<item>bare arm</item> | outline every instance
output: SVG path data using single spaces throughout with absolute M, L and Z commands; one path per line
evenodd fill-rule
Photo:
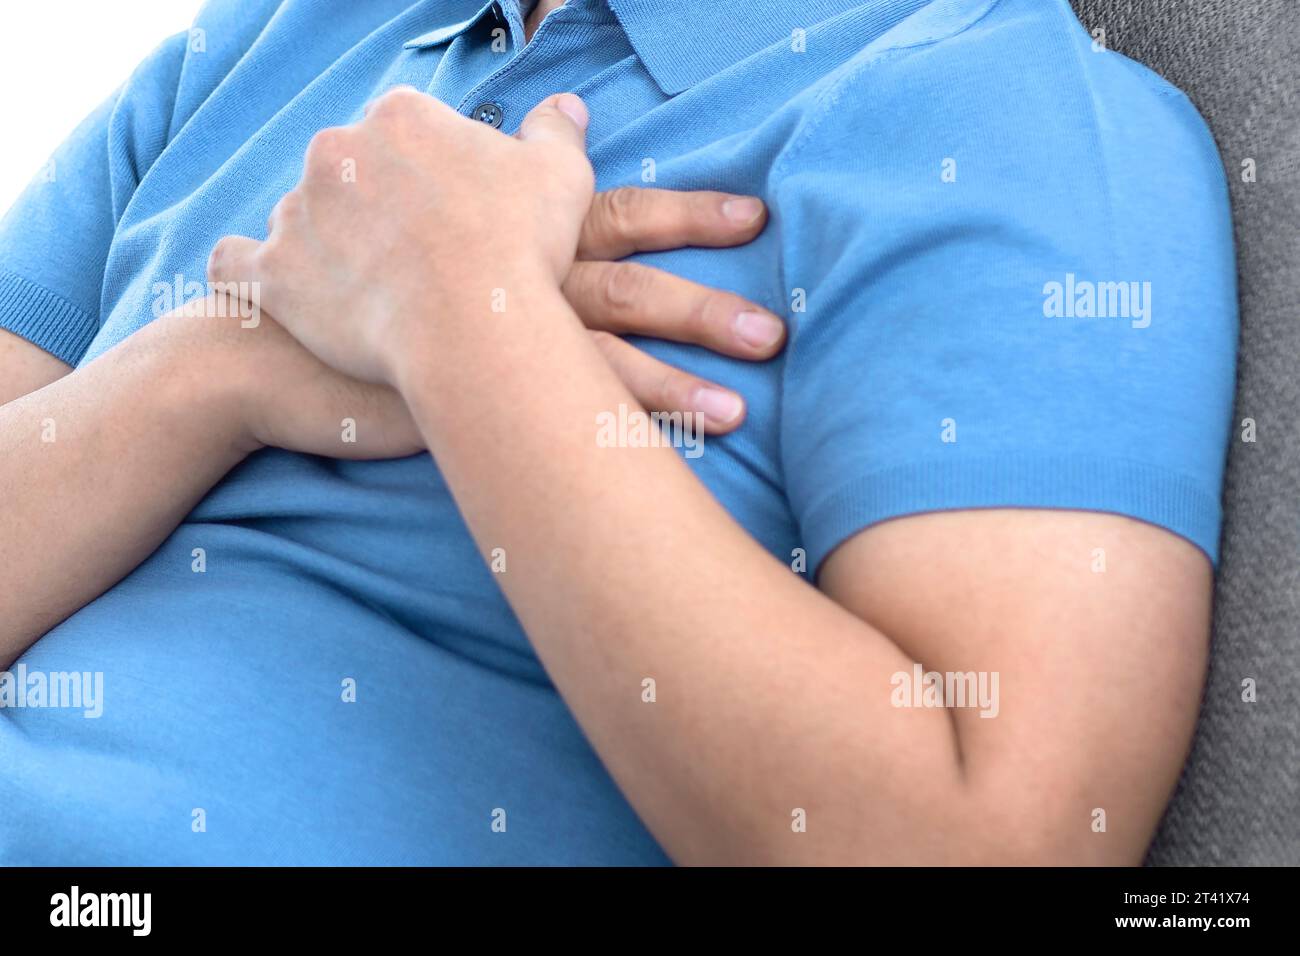
M 242 329 L 234 319 L 163 317 L 90 363 L 0 407 L 0 499 L 4 504 L 0 565 L 7 570 L 0 596 L 0 667 L 6 666 L 46 631 L 117 582 L 149 555 L 217 481 L 254 449 L 268 443 L 333 456 L 381 457 L 418 451 L 419 445 L 403 406 L 393 393 L 352 382 L 323 367 L 267 318 L 257 329 Z M 9 344 L 14 390 L 57 373 L 48 356 L 31 356 Z M 360 428 L 361 442 L 342 445 L 337 424 L 344 417 L 383 416 L 396 425 L 385 429 Z M 377 446 L 367 436 L 383 434 L 390 443 Z
M 22 338 L 4 330 L 0 330 L 0 406 L 45 386 L 72 371 L 70 366 Z
M 557 295 L 520 291 L 522 322 L 508 332 L 480 320 L 403 350 L 398 375 L 413 412 L 483 552 L 504 547 L 511 564 L 499 580 L 547 669 L 622 789 L 675 861 L 686 863 L 987 864 L 1138 863 L 1185 759 L 1207 657 L 1210 563 L 1194 546 L 1166 532 L 1125 518 L 1087 513 L 1022 511 L 950 513 L 892 521 L 858 535 L 829 559 L 817 591 L 771 557 L 737 525 L 670 448 L 597 448 L 592 413 L 633 399 L 603 365 Z M 897 707 L 891 681 L 920 662 L 926 670 L 998 673 L 997 717 L 982 719 L 979 709 Z M 1089 565 L 1095 546 L 1111 555 L 1107 574 L 1093 574 Z M 517 291 L 542 288 L 544 280 L 530 275 L 510 284 Z M 655 681 L 655 703 L 642 699 L 646 679 Z M 1106 832 L 1093 831 L 1098 809 L 1106 813 Z M 796 832 L 797 811 L 806 813 L 806 832 Z
M 146 329 L 88 366 L 0 407 L 0 500 L 4 500 L 4 533 L 0 537 L 0 566 L 6 567 L 6 585 L 0 596 L 0 664 L 8 664 L 40 635 L 124 576 L 155 548 L 208 488 L 252 448 L 242 442 L 226 381 L 196 374 L 195 368 L 176 362 L 175 331 L 167 322 Z
M 4 666 L 48 629 L 113 585 L 156 548 L 209 489 L 251 450 L 265 444 L 335 456 L 381 457 L 420 450 L 419 436 L 395 392 L 347 379 L 319 363 L 270 320 L 251 330 L 225 319 L 164 317 L 77 372 L 22 338 L 0 330 L 0 501 L 5 501 L 5 522 L 0 537 L 0 566 L 12 569 L 0 600 L 0 666 Z M 585 219 L 579 254 L 566 282 L 566 295 L 614 368 L 645 404 L 662 409 L 695 409 L 706 391 L 735 403 L 731 418 L 706 420 L 708 431 L 729 431 L 744 420 L 739 396 L 658 361 L 609 333 L 640 333 L 691 342 L 744 359 L 767 359 L 783 344 L 783 329 L 778 319 L 739 297 L 631 263 L 612 262 L 637 250 L 674 248 L 687 244 L 716 247 L 746 243 L 761 229 L 766 215 L 761 203 L 725 193 L 626 189 L 601 194 Z M 393 444 L 374 444 L 366 428 L 360 444 L 340 444 L 338 424 L 345 416 L 361 421 L 370 414 L 385 418 Z M 740 315 L 766 323 L 759 329 L 737 324 Z
M 595 348 L 558 289 L 593 179 L 581 143 L 586 111 L 573 95 L 552 96 L 525 119 L 518 139 L 504 138 L 416 91 L 398 91 L 381 98 L 359 125 L 319 134 L 308 155 L 308 171 L 266 244 L 224 240 L 209 265 L 215 279 L 260 281 L 263 300 L 304 344 L 342 370 L 398 384 L 482 552 L 505 549 L 510 569 L 498 579 L 549 673 L 623 791 L 675 860 L 705 863 L 1133 863 L 1139 861 L 1188 747 L 1204 672 L 1211 574 L 1208 558 L 1181 537 L 1126 518 L 1085 512 L 993 511 L 937 514 L 888 522 L 856 535 L 826 561 L 816 590 L 772 557 L 739 526 L 674 451 L 666 447 L 601 447 L 596 416 L 637 402 Z M 996 711 L 902 705 L 894 680 L 922 668 L 1000 675 Z M 338 187 L 335 157 L 356 157 L 389 187 L 385 193 Z M 546 190 L 446 189 L 445 182 L 491 184 L 520 168 L 535 170 Z M 1093 574 L 1089 559 L 1099 546 L 1112 555 L 1105 574 Z M 492 289 L 507 290 L 510 309 L 490 312 Z M 338 276 L 373 276 L 364 296 Z M 431 175 L 420 161 L 433 148 L 442 160 Z M 391 236 L 419 237 L 396 255 Z

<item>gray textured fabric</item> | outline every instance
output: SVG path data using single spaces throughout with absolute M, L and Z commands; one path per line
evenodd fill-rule
M 1231 183 L 1238 251 L 1242 327 L 1235 432 L 1229 458 L 1222 560 L 1216 593 L 1215 630 L 1208 684 L 1193 752 L 1148 858 L 1150 864 L 1300 865 L 1300 116 L 1300 2 L 1296 0 L 1071 0 L 1085 27 L 1105 29 L 1105 44 L 1164 75 L 1193 99 L 1215 133 Z M 1249 678 L 1257 684 L 1257 703 L 1244 703 L 1242 682 Z M 1256 442 L 1243 442 L 1242 420 L 1256 422 Z M 1257 182 L 1243 181 L 1243 162 L 1255 160 Z

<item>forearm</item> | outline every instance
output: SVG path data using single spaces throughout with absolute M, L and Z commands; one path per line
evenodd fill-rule
M 234 392 L 227 376 L 181 357 L 195 354 L 184 323 L 203 320 L 164 317 L 82 368 L 49 385 L 0 407 L 0 497 L 4 510 L 0 557 L 6 578 L 0 596 L 0 666 L 7 666 L 44 632 L 113 585 L 151 553 L 207 491 L 252 449 L 239 427 Z
M 975 802 L 959 771 L 952 724 L 943 711 L 900 710 L 889 706 L 889 676 L 913 665 L 894 643 L 801 581 L 740 529 L 670 448 L 598 448 L 595 415 L 635 402 L 602 360 L 558 295 L 521 291 L 545 286 L 541 281 L 514 284 L 509 315 L 465 316 L 435 325 L 394 374 L 483 552 L 505 548 L 508 572 L 497 577 L 556 684 L 616 779 L 661 842 L 678 861 L 942 861 L 950 846 L 971 847 L 971 841 L 945 839 L 974 820 Z M 807 833 L 792 833 L 792 812 L 807 811 Z M 655 681 L 656 702 L 641 700 L 645 679 Z
M 408 88 L 381 96 L 361 122 L 314 137 L 300 185 L 280 201 L 267 242 L 227 236 L 214 252 L 209 273 L 217 281 L 258 281 L 262 302 L 310 352 L 344 375 L 398 385 L 484 553 L 506 550 L 502 586 L 555 682 L 623 790 L 676 860 L 899 863 L 1136 862 L 1159 817 L 1192 724 L 1210 590 L 1209 567 L 1193 543 L 1115 515 L 1063 513 L 1072 494 L 1062 488 L 1058 509 L 1024 509 L 1023 489 L 1004 488 L 1008 507 L 983 514 L 913 515 L 861 529 L 843 542 L 821 567 L 823 595 L 760 549 L 667 448 L 600 448 L 595 416 L 635 405 L 554 288 L 571 270 L 595 180 L 585 152 L 586 109 L 572 93 L 548 97 L 524 118 L 515 137 L 505 137 Z M 991 710 L 975 713 L 947 693 L 895 708 L 896 676 L 918 663 L 995 681 Z M 338 189 L 337 167 L 346 156 L 387 184 L 384 190 Z M 1080 570 L 1080 553 L 1123 553 L 1105 576 Z M 504 193 L 495 186 L 527 168 L 541 187 Z M 655 681 L 655 703 L 643 702 L 646 681 Z M 791 827 L 806 810 L 807 833 Z

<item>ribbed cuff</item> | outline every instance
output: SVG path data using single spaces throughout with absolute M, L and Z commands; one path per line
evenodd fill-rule
M 16 274 L 0 271 L 0 327 L 31 342 L 69 365 L 76 365 L 98 332 L 98 319 L 54 293 Z
M 832 550 L 859 531 L 890 518 L 937 511 L 1004 508 L 1094 511 L 1122 515 L 1167 529 L 1199 547 L 1217 568 L 1222 511 L 1220 501 L 1193 479 L 1144 462 L 1096 456 L 1011 456 L 991 459 L 930 460 L 866 475 L 838 487 L 811 505 L 802 522 L 804 542 L 813 574 Z

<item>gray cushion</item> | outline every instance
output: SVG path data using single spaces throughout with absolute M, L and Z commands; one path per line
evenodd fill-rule
M 1071 0 L 1085 27 L 1105 29 L 1107 46 L 1151 67 L 1189 95 L 1213 129 L 1229 176 L 1237 237 L 1242 328 L 1237 403 L 1225 498 L 1226 515 L 1209 679 L 1195 743 L 1175 796 L 1148 856 L 1148 864 L 1300 865 L 1300 241 L 1300 82 L 1300 5 L 1294 0 Z M 1243 442 L 1241 423 L 1247 417 L 1257 424 L 1256 442 Z M 1243 702 L 1243 680 L 1257 684 L 1257 703 Z M 1257 182 L 1244 182 L 1242 163 L 1254 159 Z

